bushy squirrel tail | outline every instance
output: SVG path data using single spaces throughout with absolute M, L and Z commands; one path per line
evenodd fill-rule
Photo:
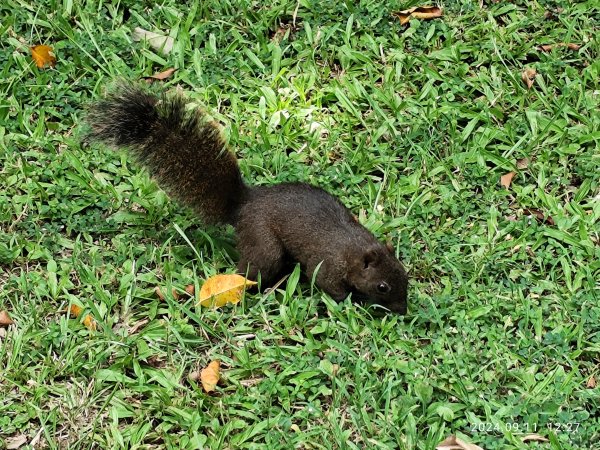
M 104 98 L 91 106 L 86 119 L 90 127 L 88 138 L 118 148 L 126 148 L 136 161 L 146 168 L 159 185 L 174 199 L 193 208 L 208 224 L 233 223 L 237 212 L 249 189 L 242 180 L 236 157 L 228 149 L 217 126 L 208 120 L 205 114 L 198 110 L 186 111 L 187 101 L 179 94 L 167 94 L 153 95 L 140 86 L 121 83 L 113 88 Z

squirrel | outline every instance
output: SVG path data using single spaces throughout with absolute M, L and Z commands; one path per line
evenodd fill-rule
M 267 186 L 250 186 L 243 181 L 236 157 L 228 148 L 217 125 L 209 120 L 204 112 L 185 108 L 189 102 L 180 94 L 159 93 L 155 95 L 137 84 L 122 82 L 107 93 L 105 97 L 90 105 L 87 115 L 89 141 L 100 142 L 113 148 L 125 148 L 134 160 L 145 168 L 170 197 L 194 210 L 206 224 L 232 224 L 235 230 L 240 258 L 237 271 L 255 281 L 260 273 L 261 282 L 268 285 L 274 284 L 290 263 L 299 263 L 304 274 L 310 278 L 318 268 L 315 280 L 317 286 L 338 302 L 352 294 L 353 301 L 366 301 L 378 304 L 395 313 L 406 314 L 408 278 L 404 267 L 388 247 L 377 240 L 338 199 L 321 188 L 301 182 L 276 184 Z

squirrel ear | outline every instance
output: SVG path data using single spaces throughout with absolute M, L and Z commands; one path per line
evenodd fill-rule
M 363 268 L 365 269 L 372 265 L 373 265 L 378 261 L 379 257 L 379 255 L 376 247 L 370 247 L 363 255 Z
M 386 247 L 389 251 L 390 253 L 394 253 L 394 249 L 393 245 L 392 240 L 389 236 L 386 241 Z

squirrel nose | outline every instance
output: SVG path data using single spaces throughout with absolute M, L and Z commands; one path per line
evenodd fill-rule
M 384 282 L 380 282 L 377 286 L 377 291 L 382 294 L 386 294 L 390 292 L 391 289 L 388 283 Z

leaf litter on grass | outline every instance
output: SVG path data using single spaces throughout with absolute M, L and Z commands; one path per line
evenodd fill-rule
M 358 447 L 398 448 L 406 437 L 433 447 L 445 435 L 459 433 L 474 402 L 493 415 L 510 409 L 521 424 L 535 415 L 556 419 L 551 399 L 561 397 L 569 407 L 560 409 L 561 417 L 574 422 L 585 412 L 598 413 L 584 396 L 594 394 L 587 385 L 594 368 L 588 347 L 599 308 L 587 299 L 598 278 L 589 254 L 577 250 L 579 241 L 596 239 L 593 205 L 598 189 L 594 155 L 597 66 L 587 59 L 593 24 L 567 1 L 559 22 L 544 21 L 541 8 L 525 8 L 523 2 L 486 3 L 485 14 L 448 3 L 441 21 L 412 20 L 400 35 L 398 20 L 367 5 L 359 14 L 340 7 L 299 4 L 292 16 L 300 26 L 278 43 L 268 38 L 280 25 L 280 11 L 229 11 L 226 2 L 205 2 L 201 7 L 221 14 L 199 16 L 169 0 L 155 8 L 130 9 L 141 17 L 121 20 L 128 8 L 115 7 L 116 18 L 97 17 L 83 6 L 61 12 L 60 30 L 41 4 L 34 25 L 28 9 L 18 6 L 0 18 L 22 36 L 40 31 L 48 42 L 70 39 L 64 51 L 76 45 L 81 49 L 51 70 L 34 70 L 36 81 L 16 84 L 14 75 L 0 81 L 10 102 L 5 140 L 23 143 L 23 157 L 2 159 L 5 194 L 13 196 L 28 225 L 14 230 L 30 284 L 17 274 L 9 274 L 0 309 L 7 309 L 17 297 L 33 320 L 19 313 L 22 352 L 0 355 L 3 374 L 18 395 L 4 398 L 1 426 L 8 436 L 40 426 L 23 412 L 27 371 L 68 374 L 68 387 L 89 386 L 90 404 L 52 410 L 44 429 L 60 429 L 78 438 L 77 445 L 107 448 L 158 445 L 194 447 L 192 432 L 202 433 L 194 448 L 295 448 L 311 438 L 316 446 L 342 445 L 350 435 Z M 119 273 L 124 261 L 144 260 L 143 282 L 152 286 L 193 266 L 209 274 L 230 268 L 229 253 L 199 237 L 200 257 L 189 256 L 175 240 L 156 251 L 165 236 L 156 230 L 175 218 L 185 224 L 198 224 L 193 215 L 184 214 L 146 184 L 150 181 L 112 153 L 86 152 L 66 140 L 69 134 L 44 133 L 49 117 L 60 118 L 65 129 L 76 129 L 78 116 L 65 109 L 95 95 L 104 81 L 97 74 L 99 55 L 108 57 L 114 75 L 151 74 L 187 62 L 189 73 L 173 73 L 166 81 L 188 85 L 231 124 L 231 139 L 243 147 L 248 171 L 261 164 L 260 183 L 270 172 L 291 181 L 305 176 L 339 192 L 357 211 L 384 204 L 360 218 L 383 235 L 391 227 L 400 241 L 395 249 L 406 257 L 414 275 L 411 320 L 391 325 L 346 302 L 336 303 L 302 285 L 289 293 L 278 289 L 243 307 L 193 312 L 176 304 L 149 299 L 146 291 L 99 273 Z M 76 285 L 59 288 L 81 298 L 96 298 L 108 324 L 126 307 L 139 319 L 121 346 L 97 332 L 92 339 L 82 333 L 61 336 L 60 323 L 34 320 L 40 306 L 57 311 L 36 262 L 53 253 L 56 239 L 82 251 L 60 260 L 75 270 L 58 278 Z M 228 387 L 226 401 L 188 389 L 166 388 L 189 368 L 207 366 L 211 351 L 235 362 L 232 378 L 249 388 Z M 104 213 L 130 194 L 144 200 L 151 226 L 139 217 L 102 235 L 81 224 L 96 224 L 93 203 Z M 131 50 L 128 35 L 134 22 L 150 30 L 170 30 L 192 40 L 165 59 L 140 45 Z M 490 181 L 488 156 L 476 154 L 479 147 L 506 161 L 523 154 L 540 159 L 527 175 L 509 164 Z M 452 420 L 427 414 L 433 402 L 448 402 L 456 390 L 468 406 Z M 578 433 L 553 435 L 556 448 L 589 449 L 595 424 Z M 298 111 L 310 109 L 329 134 L 319 141 L 302 127 Z M 538 232 L 550 225 L 548 214 L 559 214 L 566 241 Z M 577 51 L 562 46 L 544 54 L 536 45 L 571 40 L 587 43 Z M 490 205 L 517 212 L 522 223 L 497 222 Z M 519 76 L 529 63 L 540 73 L 528 91 Z M 22 78 L 23 63 L 7 51 L 7 72 Z M 522 249 L 506 258 L 501 237 L 512 235 Z M 274 132 L 269 127 L 269 116 L 284 107 L 290 113 Z M 542 381 L 552 363 L 566 367 L 562 379 Z M 40 391 L 64 389 L 59 377 L 38 381 Z M 411 389 L 425 378 L 433 393 L 421 400 Z M 496 178 L 512 169 L 516 172 L 507 195 Z M 163 363 L 150 357 L 138 364 L 137 353 L 147 354 L 147 345 L 161 352 Z M 70 152 L 85 165 L 76 171 L 62 159 Z M 264 418 L 284 417 L 285 421 L 263 432 Z M 386 411 L 405 413 L 411 408 L 407 421 L 391 421 Z M 489 450 L 492 437 L 478 434 L 471 439 Z M 110 377 L 96 377 L 95 366 L 111 366 Z M 577 177 L 572 194 L 564 195 L 564 181 Z M 53 358 L 57 342 L 72 358 Z M 29 407 L 45 412 L 45 402 L 31 398 Z M 520 362 L 507 368 L 504 362 L 513 352 Z M 0 227 L 12 227 L 13 213 L 7 214 Z M 345 34 L 337 27 L 346 19 L 353 23 Z M 456 334 L 444 330 L 446 322 L 456 322 Z M 457 133 L 466 122 L 474 125 L 468 134 Z M 431 360 L 444 361 L 432 377 Z M 92 420 L 73 423 L 71 412 Z M 371 176 L 375 166 L 385 167 L 380 178 Z M 491 308 L 485 315 L 466 313 L 483 307 Z M 63 446 L 48 433 L 49 447 Z M 481 192 L 477 202 L 463 193 Z M 302 152 L 291 151 L 297 141 L 303 144 Z M 94 404 L 108 405 L 95 416 Z M 344 106 L 330 94 L 339 90 Z M 27 70 L 36 68 L 26 53 Z M 73 182 L 89 176 L 90 185 Z M 496 448 L 507 447 L 500 435 Z M 356 414 L 365 403 L 375 406 Z M 531 441 L 530 448 L 550 445 Z M 445 430 L 432 440 L 433 429 Z M 46 152 L 57 145 L 66 151 Z
M 441 7 L 434 6 L 422 6 L 418 7 L 414 7 L 406 10 L 399 11 L 392 14 L 400 20 L 400 25 L 405 25 L 412 19 L 428 20 L 442 17 L 443 12 Z

